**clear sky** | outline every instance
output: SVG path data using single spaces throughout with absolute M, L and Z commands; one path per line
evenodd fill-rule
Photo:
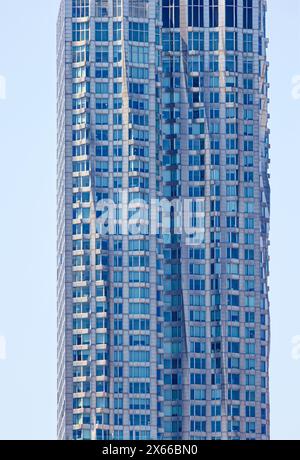
M 0 439 L 56 439 L 56 248 L 55 244 L 56 230 L 56 183 L 56 82 L 55 31 L 58 0 L 32 0 L 11 2 L 0 0 L 0 136 L 1 178 L 0 183 L 2 224 L 0 228 L 1 253 L 0 274 L 2 293 L 0 303 Z M 272 434 L 273 439 L 300 439 L 300 347 L 292 352 L 292 339 L 300 335 L 300 301 L 297 289 L 300 284 L 300 245 L 299 226 L 300 222 L 299 189 L 300 152 L 299 145 L 300 119 L 300 99 L 292 95 L 292 78 L 300 74 L 299 44 L 300 0 L 269 0 L 268 29 L 270 40 L 269 57 L 271 90 L 270 94 L 272 161 L 271 171 L 272 189 L 271 276 L 272 350 L 271 370 Z M 3 99 L 3 75 L 6 81 L 6 98 Z

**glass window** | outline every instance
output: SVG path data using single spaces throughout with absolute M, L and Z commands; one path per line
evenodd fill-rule
M 191 27 L 204 27 L 204 0 L 189 0 L 188 7 L 188 25 Z
M 237 27 L 237 0 L 226 0 L 226 27 Z
M 108 23 L 106 22 L 96 22 L 95 27 L 95 40 L 98 41 L 108 41 Z
M 253 27 L 253 0 L 243 0 L 243 27 L 246 29 L 252 29 Z
M 219 13 L 218 0 L 209 0 L 209 27 L 218 27 L 219 21 Z
M 166 28 L 178 28 L 180 25 L 180 7 L 179 0 L 162 0 L 162 13 L 163 27 Z

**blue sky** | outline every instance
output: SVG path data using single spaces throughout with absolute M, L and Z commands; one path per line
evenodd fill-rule
M 0 228 L 0 240 L 2 244 L 0 270 L 2 290 L 0 305 L 0 342 L 3 336 L 6 342 L 6 359 L 0 354 L 0 439 L 56 439 L 56 264 L 55 227 L 56 119 L 55 29 L 58 0 L 33 0 L 10 2 L 0 0 L 0 75 L 6 78 L 6 100 L 0 98 L 1 206 L 2 224 Z M 268 31 L 270 39 L 269 57 L 271 90 L 270 94 L 272 161 L 271 171 L 272 191 L 271 272 L 272 355 L 271 364 L 272 433 L 274 439 L 300 439 L 300 428 L 298 417 L 300 410 L 300 360 L 292 359 L 292 338 L 300 335 L 300 303 L 297 288 L 300 283 L 299 204 L 299 174 L 300 164 L 299 145 L 300 99 L 292 98 L 292 78 L 300 74 L 299 41 L 300 0 L 269 0 Z

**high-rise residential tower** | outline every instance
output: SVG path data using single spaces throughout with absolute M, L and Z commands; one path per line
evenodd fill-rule
M 268 244 L 270 196 L 268 172 L 269 156 L 266 12 L 266 0 L 62 0 L 57 27 L 58 109 L 58 259 L 58 438 L 63 439 L 192 439 L 269 439 L 269 392 L 268 371 L 269 347 Z

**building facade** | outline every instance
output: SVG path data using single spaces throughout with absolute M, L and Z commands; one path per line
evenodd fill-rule
M 270 201 L 268 169 L 269 155 L 266 8 L 266 0 L 62 0 L 57 25 L 58 113 L 58 154 L 57 158 L 58 226 L 57 260 L 58 276 L 58 439 L 184 439 L 269 439 L 269 351 L 268 244 Z

